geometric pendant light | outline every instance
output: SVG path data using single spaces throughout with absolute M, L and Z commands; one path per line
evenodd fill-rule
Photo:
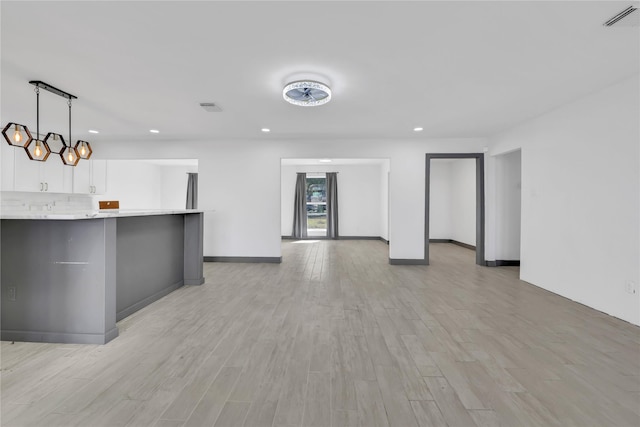
M 81 140 L 77 141 L 76 146 L 72 145 L 71 134 L 71 107 L 72 99 L 77 99 L 77 97 L 41 81 L 30 81 L 29 83 L 35 86 L 35 90 L 37 95 L 37 132 L 35 140 L 26 126 L 12 122 L 8 123 L 2 131 L 2 135 L 9 145 L 24 148 L 27 156 L 32 160 L 45 162 L 51 153 L 58 154 L 65 165 L 76 166 L 80 159 L 89 159 L 92 154 L 92 149 L 89 142 Z M 57 133 L 49 132 L 43 140 L 40 140 L 39 125 L 39 89 L 42 88 L 50 92 L 67 99 L 69 108 L 69 146 L 65 141 L 63 136 Z
M 78 140 L 75 146 L 75 148 L 78 154 L 81 159 L 88 159 L 90 158 L 92 153 L 92 149 L 88 141 Z
M 66 145 L 65 141 L 63 136 L 57 133 L 49 132 L 45 137 L 44 141 L 48 146 L 51 152 L 55 154 L 60 154 L 65 149 Z
M 69 112 L 69 145 L 64 147 L 64 148 L 60 154 L 63 164 L 69 166 L 76 166 L 80 159 L 75 147 L 71 145 L 71 111 L 72 101 L 70 96 L 68 100 Z
M 32 138 L 31 134 L 26 126 L 11 122 L 7 124 L 2 132 L 2 134 L 9 145 L 20 147 L 25 147 L 30 142 Z
M 25 149 L 29 158 L 35 161 L 46 161 L 51 153 L 51 151 L 48 146 L 46 142 L 38 139 L 33 139 Z
M 68 145 L 70 146 L 66 146 L 60 154 L 63 164 L 70 166 L 75 166 L 79 163 L 80 158 L 74 146 Z

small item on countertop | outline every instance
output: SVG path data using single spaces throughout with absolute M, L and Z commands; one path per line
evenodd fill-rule
M 99 208 L 100 210 L 113 209 L 119 209 L 119 201 L 99 201 Z

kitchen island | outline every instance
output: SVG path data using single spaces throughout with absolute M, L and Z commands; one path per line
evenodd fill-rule
M 137 210 L 131 211 L 21 212 L 1 213 L 1 340 L 104 344 L 118 336 L 116 322 L 184 285 L 199 285 L 203 283 L 203 212 L 196 210 Z

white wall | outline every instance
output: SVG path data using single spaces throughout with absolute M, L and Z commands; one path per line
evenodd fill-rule
M 453 239 L 452 222 L 452 203 L 451 198 L 452 194 L 451 185 L 451 159 L 432 159 L 430 165 L 430 200 L 429 206 L 430 210 L 429 215 L 429 239 Z
M 370 158 L 389 159 L 391 173 L 389 187 L 389 257 L 396 259 L 424 259 L 424 212 L 425 152 L 480 152 L 487 141 L 483 138 L 405 140 L 343 140 L 304 142 L 297 140 L 277 140 L 273 134 L 263 139 L 248 141 L 181 141 L 179 145 L 170 140 L 153 142 L 154 156 L 165 158 L 193 158 L 199 160 L 199 208 L 214 210 L 205 214 L 205 256 L 225 256 L 276 257 L 281 255 L 280 158 Z M 144 143 L 132 144 L 121 141 L 111 141 L 100 146 L 99 158 L 144 158 L 148 156 L 148 145 Z M 256 215 L 256 207 L 260 207 L 260 214 Z
M 174 166 L 164 165 L 160 167 L 161 175 L 161 199 L 160 204 L 162 209 L 185 209 L 186 205 L 186 194 L 188 178 L 187 172 L 197 172 L 197 166 Z
M 156 164 L 150 161 L 130 160 L 111 160 L 108 165 L 107 180 L 107 192 L 103 195 L 94 196 L 99 200 L 120 200 L 120 209 L 184 209 L 186 204 L 187 172 L 198 172 L 198 166 Z
M 476 246 L 476 174 L 475 159 L 455 159 L 450 163 L 451 171 L 451 211 L 452 239 L 472 246 Z
M 530 121 L 491 139 L 491 155 L 522 148 L 521 278 L 543 288 L 633 323 L 640 324 L 640 294 L 628 294 L 624 288 L 627 281 L 639 282 L 640 238 L 640 173 L 639 82 L 638 75 Z M 487 210 L 490 222 L 495 222 L 496 208 Z M 495 164 L 490 164 L 487 169 L 494 173 Z M 495 240 L 492 250 L 495 254 Z
M 432 159 L 430 173 L 430 210 L 429 214 L 430 224 L 429 234 L 431 239 L 449 239 L 475 246 L 476 240 L 476 212 L 475 159 Z
M 154 164 L 132 160 L 120 160 L 117 162 L 109 162 L 107 176 L 107 190 L 105 194 L 96 196 L 99 200 L 118 200 L 121 209 L 160 209 L 162 205 L 161 189 L 162 175 L 160 166 Z
M 389 186 L 390 168 L 389 161 L 385 160 L 381 168 L 380 202 L 381 224 L 380 237 L 388 241 L 389 239 Z
M 339 219 L 339 232 L 341 236 L 367 236 L 380 237 L 382 218 L 380 194 L 382 166 L 378 165 L 367 166 L 363 165 L 356 166 L 345 166 L 340 168 L 338 176 Z
M 382 205 L 383 174 L 387 176 L 387 169 L 380 165 L 283 165 L 281 179 L 281 233 L 285 236 L 291 236 L 293 217 L 293 208 L 296 176 L 296 172 L 338 172 L 338 197 L 339 235 L 344 237 L 355 236 L 383 237 L 383 212 L 387 210 L 387 206 Z
M 495 246 L 495 258 L 499 260 L 520 260 L 521 208 L 521 151 L 517 150 L 512 152 L 496 156 L 495 161 L 496 188 L 495 195 L 496 199 Z

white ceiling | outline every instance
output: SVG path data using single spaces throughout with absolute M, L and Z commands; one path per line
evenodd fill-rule
M 1 107 L 3 125 L 10 120 L 26 124 L 35 131 L 35 96 L 29 80 L 42 80 L 78 96 L 73 107 L 73 134 L 94 142 L 117 140 L 126 141 L 252 139 L 293 139 L 314 140 L 488 136 L 639 72 L 639 27 L 605 28 L 602 23 L 634 2 L 601 1 L 463 2 L 456 1 L 294 2 L 250 1 L 149 2 L 56 2 L 1 1 Z M 309 109 L 285 103 L 280 92 L 289 78 L 300 73 L 320 74 L 333 88 L 333 100 L 326 105 Z M 41 98 L 41 130 L 67 133 L 67 101 L 47 92 Z M 198 103 L 215 101 L 225 111 L 207 114 Z M 100 135 L 87 134 L 87 129 L 99 129 Z M 419 134 L 411 130 L 418 125 L 425 129 Z M 268 135 L 260 131 L 263 126 L 272 129 Z M 160 134 L 149 134 L 154 127 Z

